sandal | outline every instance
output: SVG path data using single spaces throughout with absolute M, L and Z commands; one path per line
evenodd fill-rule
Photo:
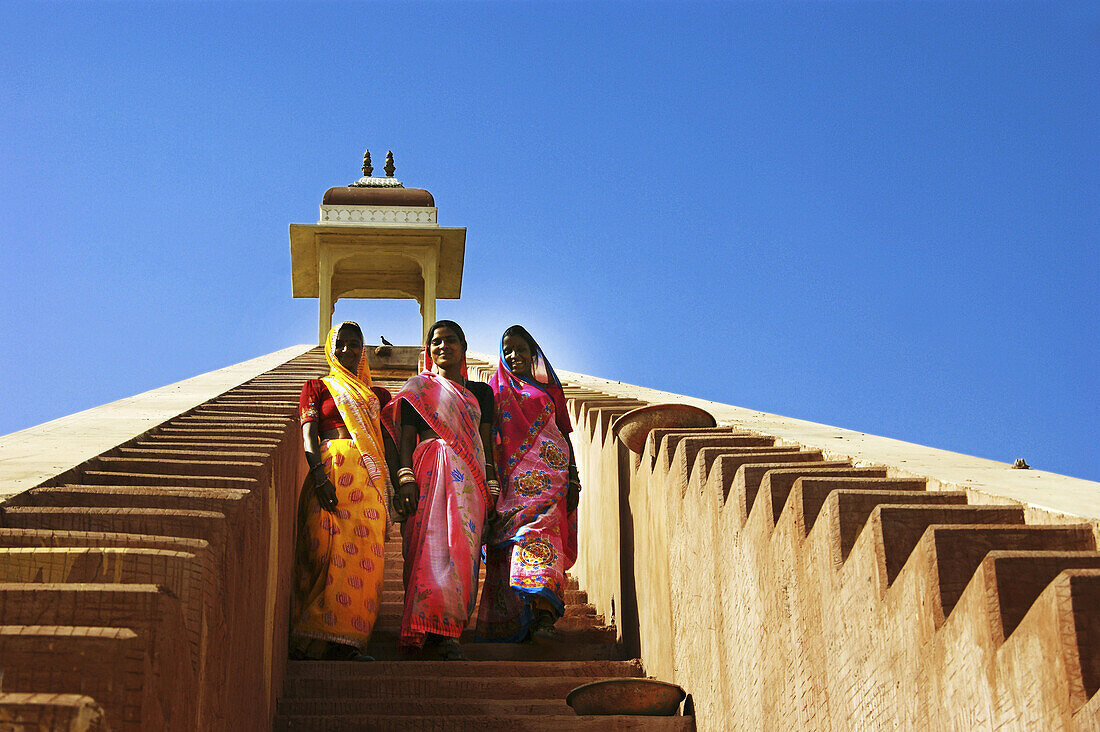
M 456 638 L 444 638 L 438 644 L 438 651 L 441 659 L 445 661 L 467 661 L 468 659 L 463 653 Z
M 544 610 L 538 610 L 534 621 L 531 626 L 529 635 L 531 642 L 538 643 L 544 643 L 553 641 L 558 639 L 558 634 L 555 628 L 556 619 L 551 612 Z
M 326 655 L 326 660 L 339 661 L 368 662 L 375 661 L 375 658 L 365 653 L 354 646 L 332 642 L 330 645 L 329 651 Z

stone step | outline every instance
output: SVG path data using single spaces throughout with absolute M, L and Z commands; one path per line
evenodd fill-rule
M 796 518 L 791 519 L 803 525 L 806 536 L 817 525 L 819 517 L 826 517 L 824 523 L 833 533 L 837 561 L 846 560 L 856 540 L 873 511 L 880 505 L 901 505 L 905 506 L 936 505 L 966 506 L 966 494 L 959 491 L 927 491 L 922 488 L 907 490 L 876 490 L 837 488 L 832 484 L 815 480 L 809 481 L 802 480 L 796 481 L 786 501 L 785 513 L 792 512 Z
M 207 413 L 203 414 L 192 413 L 174 418 L 171 424 L 183 426 L 197 425 L 208 426 L 231 426 L 244 431 L 256 427 L 267 427 L 284 428 L 292 419 L 288 416 L 269 415 L 254 417 L 244 414 Z
M 361 695 L 356 697 L 331 699 L 311 699 L 283 698 L 278 701 L 277 714 L 286 716 L 311 717 L 361 715 L 362 719 L 374 718 L 380 715 L 393 715 L 398 709 L 402 716 L 423 716 L 488 715 L 497 716 L 572 715 L 573 711 L 565 702 L 564 698 L 529 698 L 510 700 L 450 698 L 445 699 L 417 698 L 365 698 Z
M 1089 570 L 1100 571 L 1100 552 L 1090 551 L 1067 552 L 1061 551 L 1014 551 L 996 550 L 988 553 L 982 561 L 980 567 L 981 573 L 993 587 L 982 587 L 987 597 L 992 589 L 997 600 L 996 607 L 999 618 L 999 634 L 995 639 L 999 644 L 1011 636 L 1038 598 L 1054 581 L 1065 570 Z
M 124 584 L 78 580 L 74 583 L 50 582 L 0 582 L 0 616 L 7 625 L 61 625 L 139 628 L 156 620 L 167 606 L 179 604 L 179 598 L 165 586 L 156 583 Z
M 243 414 L 252 417 L 265 417 L 269 418 L 273 416 L 293 418 L 298 394 L 291 395 L 291 390 L 283 390 L 276 393 L 239 397 L 233 397 L 223 400 L 219 399 L 207 403 L 193 413 L 201 415 L 210 414 Z
M 596 642 L 581 642 L 568 638 L 540 644 L 528 643 L 480 643 L 467 640 L 472 637 L 468 632 L 460 646 L 463 653 L 471 662 L 505 661 L 514 662 L 623 660 L 626 656 L 618 644 L 614 643 L 614 629 L 609 638 L 603 638 Z M 398 647 L 396 634 L 387 632 L 373 635 L 366 651 L 379 661 L 423 662 L 436 662 L 440 661 L 437 649 L 427 647 L 418 651 L 410 651 Z
M 765 499 L 771 507 L 773 525 L 778 522 L 791 491 L 799 478 L 850 478 L 866 480 L 877 478 L 886 478 L 886 470 L 882 468 L 859 468 L 838 465 L 828 462 L 812 462 L 814 463 L 795 464 L 790 467 L 768 469 L 761 477 L 755 501 Z M 925 486 L 922 481 L 919 490 L 923 490 Z M 851 485 L 852 488 L 860 488 L 863 486 Z M 907 485 L 906 490 L 912 489 Z
M 936 525 L 983 525 L 1022 526 L 1024 522 L 1022 506 L 929 506 L 880 504 L 873 509 L 863 531 L 872 530 L 877 535 L 885 568 L 888 585 L 892 584 L 927 528 Z M 980 555 L 969 566 L 966 576 L 967 581 L 980 561 Z
M 122 456 L 118 457 L 105 456 L 90 460 L 91 470 L 141 474 L 152 473 L 163 475 L 189 476 L 205 476 L 254 478 L 263 467 L 263 462 L 256 460 L 231 460 L 183 459 L 151 456 L 141 457 Z
M 160 473 L 146 472 L 131 473 L 125 472 L 97 470 L 83 470 L 81 477 L 83 483 L 98 485 L 148 485 L 152 486 L 184 484 L 190 487 L 250 489 L 256 485 L 257 479 L 255 473 L 249 477 L 233 475 L 197 475 L 185 472 Z
M 203 539 L 158 535 L 147 535 L 131 533 L 92 531 L 79 531 L 12 528 L 0 528 L 0 547 L 8 548 L 15 547 L 124 547 L 149 548 L 188 552 L 201 556 L 207 555 L 209 548 L 209 542 Z
M 231 403 L 211 403 L 196 409 L 187 416 L 186 420 L 196 420 L 223 421 L 245 425 L 258 422 L 280 423 L 291 420 L 295 415 L 289 410 L 287 401 L 267 402 L 273 407 L 265 409 L 258 407 L 263 403 L 252 399 L 236 400 Z
M 13 724 L 12 730 L 65 730 L 69 732 L 106 732 L 109 728 L 102 708 L 90 697 L 78 694 L 22 693 L 0 693 L 0 720 Z
M 311 661 L 290 661 L 287 668 L 286 683 L 291 684 L 302 678 L 326 679 L 335 678 L 356 678 L 414 676 L 450 676 L 457 677 L 480 676 L 510 677 L 515 676 L 546 677 L 644 677 L 641 662 L 637 659 L 626 660 L 554 661 L 454 661 L 446 662 L 432 661 L 378 662 L 370 663 Z
M 556 622 L 554 627 L 560 632 L 567 632 L 583 634 L 591 630 L 598 630 L 600 638 L 604 637 L 608 626 L 604 625 L 600 616 L 592 615 L 565 615 Z M 390 631 L 397 632 L 400 626 L 400 611 L 394 614 L 384 613 L 379 616 L 373 630 L 374 634 Z M 476 625 L 477 612 L 476 608 L 469 627 Z M 395 606 L 387 606 L 387 611 Z
M 702 447 L 695 453 L 691 474 L 701 485 L 708 479 L 710 471 L 716 460 L 723 455 L 733 455 L 755 457 L 757 463 L 766 464 L 774 459 L 778 462 L 784 462 L 784 456 L 794 455 L 795 459 L 792 464 L 799 467 L 814 468 L 843 468 L 850 467 L 850 463 L 845 461 L 803 460 L 797 457 L 808 453 L 786 446 L 769 446 L 765 447 Z M 882 476 L 885 477 L 885 470 L 881 470 Z
M 616 634 L 613 626 L 594 625 L 591 618 L 561 618 L 555 626 L 561 639 L 554 643 L 563 644 L 571 643 L 586 644 L 614 643 Z M 390 641 L 396 645 L 399 633 L 396 617 L 386 618 L 381 618 L 372 631 L 371 642 L 385 643 Z M 475 643 L 474 627 L 477 623 L 475 614 L 460 638 L 460 643 Z
M 230 426 L 213 427 L 209 426 L 181 425 L 171 422 L 169 424 L 159 427 L 155 436 L 189 436 L 218 437 L 222 439 L 231 440 L 242 431 Z M 280 439 L 288 432 L 286 426 L 260 427 L 253 426 L 248 429 L 248 434 L 241 437 L 265 437 Z
M 680 443 L 686 440 L 694 447 L 695 451 L 709 447 L 719 447 L 728 450 L 731 454 L 744 453 L 746 449 L 774 447 L 775 438 L 770 436 L 751 435 L 732 433 L 728 430 L 714 431 L 710 433 L 672 428 L 659 428 L 651 431 L 647 441 L 647 448 L 650 452 L 653 466 L 660 471 L 668 472 Z M 792 453 L 798 453 L 798 447 L 792 447 L 787 450 Z
M 685 469 L 685 473 L 689 474 L 701 451 L 706 450 L 707 468 L 718 455 L 725 451 L 735 454 L 743 454 L 751 449 L 751 454 L 763 454 L 781 456 L 774 462 L 787 462 L 798 460 L 809 462 L 823 460 L 820 450 L 802 450 L 798 448 L 788 448 L 784 450 L 776 450 L 774 445 L 745 445 L 745 441 L 756 442 L 768 442 L 755 438 L 730 434 L 692 435 L 684 436 L 673 433 L 665 439 L 665 449 L 670 449 L 670 465 L 676 461 Z
M 824 461 L 820 458 L 820 453 L 804 452 L 790 452 L 761 456 L 731 455 L 721 455 L 716 460 L 716 464 L 720 464 L 723 476 L 733 476 L 726 494 L 733 497 L 746 519 L 752 510 L 764 476 L 773 470 L 781 470 L 795 468 L 801 463 L 810 464 L 814 467 L 847 467 L 844 463 Z
M 227 522 L 225 514 L 213 511 L 160 509 L 83 507 L 76 510 L 62 507 L 16 507 L 4 508 L 3 524 L 5 528 L 42 529 L 60 531 L 112 532 L 161 536 L 174 536 L 223 541 Z
M 160 444 L 152 447 L 134 446 L 116 448 L 113 452 L 113 456 L 128 458 L 147 458 L 151 460 L 166 459 L 184 461 L 209 461 L 219 465 L 229 461 L 246 463 L 263 461 L 270 455 L 270 451 L 261 451 L 254 448 L 250 449 L 244 449 L 240 446 L 233 450 L 201 450 L 189 448 L 178 448 Z
M 280 440 L 274 436 L 256 435 L 247 435 L 239 436 L 231 440 L 227 438 L 192 437 L 187 435 L 152 433 L 129 444 L 138 447 L 157 449 L 161 447 L 184 449 L 192 446 L 211 451 L 248 449 L 263 450 L 276 447 L 280 444 Z
M 949 617 L 960 596 L 987 555 L 996 550 L 1019 552 L 1082 552 L 1090 554 L 1096 551 L 1095 538 L 1090 524 L 1070 525 L 1012 526 L 952 526 L 936 525 L 930 526 L 921 541 L 927 544 L 935 558 L 936 575 L 944 618 Z M 998 601 L 1008 602 L 1009 618 L 1018 623 L 1022 604 L 1030 605 L 1046 585 L 1036 587 L 1037 577 L 1005 577 L 1005 582 L 1022 585 L 1013 589 L 1001 589 L 1002 582 L 998 582 Z M 1080 567 L 1091 566 L 1091 559 L 1079 554 L 1077 561 L 1068 565 Z M 1047 562 L 1045 572 L 1049 573 L 1059 562 Z M 1042 578 L 1040 561 L 1032 565 Z
M 8 505 L 68 507 L 123 507 L 218 511 L 228 514 L 238 511 L 251 492 L 240 489 L 221 489 L 155 486 L 110 486 L 67 484 L 62 486 L 35 488 L 18 495 L 9 501 Z
M 201 596 L 203 588 L 201 569 L 194 554 L 170 550 L 138 548 L 60 547 L 0 548 L 0 583 L 48 583 L 71 584 L 75 583 L 156 585 L 166 588 L 176 597 L 188 602 Z M 17 595 L 28 588 L 12 588 Z M 81 595 L 69 594 L 71 600 Z M 90 592 L 86 597 L 99 596 Z
M 363 679 L 337 676 L 326 678 L 298 678 L 284 687 L 284 699 L 326 699 L 361 696 L 367 687 L 372 697 L 395 701 L 400 698 L 439 699 L 543 699 L 564 698 L 573 689 L 580 685 L 612 677 L 598 677 L 581 675 L 537 677 L 523 676 L 439 676 L 431 672 L 422 676 L 373 676 L 365 688 Z
M 428 729 L 434 732 L 483 732 L 488 729 L 497 732 L 576 732 L 591 730 L 642 730 L 656 732 L 687 732 L 695 729 L 693 717 L 592 716 L 581 716 L 570 714 L 541 716 L 493 715 L 412 716 L 385 715 L 371 718 L 371 724 L 374 728 L 391 732 L 421 732 Z M 364 729 L 364 719 L 358 715 L 337 715 L 322 717 L 297 717 L 280 715 L 275 718 L 274 730 L 307 730 L 311 732 L 340 732 Z

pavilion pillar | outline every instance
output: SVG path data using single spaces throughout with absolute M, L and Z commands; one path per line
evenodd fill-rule
M 333 270 L 332 253 L 329 248 L 322 245 L 319 249 L 318 266 L 318 294 L 319 302 L 318 339 L 319 345 L 323 345 L 332 324 L 335 302 L 332 295 L 332 280 Z
M 426 340 L 428 334 L 427 330 L 436 320 L 436 303 L 439 251 L 434 247 L 426 252 L 420 263 L 424 287 L 423 299 L 421 304 L 422 318 L 422 340 Z

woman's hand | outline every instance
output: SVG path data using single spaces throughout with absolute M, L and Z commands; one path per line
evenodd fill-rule
M 569 468 L 569 485 L 565 489 L 565 513 L 573 513 L 581 503 L 581 476 L 576 470 L 576 464 L 570 455 Z
M 406 481 L 401 483 L 393 498 L 393 508 L 400 517 L 401 522 L 415 514 L 418 506 L 419 489 L 415 481 Z
M 337 495 L 335 487 L 330 480 L 326 477 L 319 482 L 315 482 L 315 491 L 320 507 L 329 512 L 335 512 L 338 502 Z
M 566 499 L 567 513 L 573 513 L 577 508 L 579 503 L 581 487 L 579 479 L 575 472 L 571 472 L 568 481 Z

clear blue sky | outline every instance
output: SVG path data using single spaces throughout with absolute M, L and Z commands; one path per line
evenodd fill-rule
M 1023 456 L 1035 467 L 1100 480 L 1098 201 L 1100 197 L 1100 3 L 1068 3 L 289 3 L 0 3 L 0 434 L 315 338 L 316 301 L 291 299 L 288 223 L 316 223 L 322 192 L 356 179 L 364 147 L 380 169 L 387 148 L 395 151 L 398 179 L 434 193 L 442 225 L 468 227 L 463 300 L 440 302 L 439 314 L 466 325 L 473 349 L 495 352 L 500 331 L 513 322 L 526 323 L 559 367 L 1006 461 Z M 348 301 L 336 311 L 399 343 L 418 339 L 418 314 L 414 302 Z

